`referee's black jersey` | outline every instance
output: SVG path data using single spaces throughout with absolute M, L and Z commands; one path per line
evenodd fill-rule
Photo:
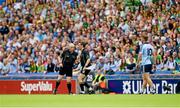
M 76 52 L 72 52 L 72 54 L 69 50 L 65 50 L 65 52 L 64 50 L 61 56 L 63 65 L 64 66 L 68 66 L 73 67 L 73 65 L 76 59 L 78 54 Z
M 84 49 L 83 48 L 80 58 L 81 66 L 84 67 L 86 63 L 86 62 L 90 57 L 89 52 Z M 90 65 L 89 63 L 88 65 Z

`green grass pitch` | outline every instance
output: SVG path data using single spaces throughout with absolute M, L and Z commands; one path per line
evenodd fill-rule
M 0 95 L 0 108 L 180 108 L 180 95 L 175 95 L 170 94 L 172 95 Z

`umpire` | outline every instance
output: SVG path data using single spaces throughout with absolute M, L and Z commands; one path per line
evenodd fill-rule
M 58 78 L 56 82 L 56 85 L 53 91 L 53 94 L 56 94 L 59 84 L 60 86 L 61 81 L 66 74 L 67 86 L 69 94 L 71 94 L 71 82 L 73 70 L 73 66 L 78 54 L 75 52 L 75 48 L 74 44 L 70 43 L 72 44 L 69 44 L 68 49 L 65 49 L 61 55 L 62 56 L 58 58 L 58 60 L 61 64 L 61 69 L 59 73 Z

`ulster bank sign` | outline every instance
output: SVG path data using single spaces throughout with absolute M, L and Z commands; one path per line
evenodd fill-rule
M 110 80 L 109 79 L 108 84 L 109 89 L 110 89 L 118 93 L 123 94 L 138 94 L 139 92 L 140 91 L 141 91 L 142 80 Z M 180 80 L 171 79 L 169 80 L 153 80 L 157 95 L 158 94 L 175 94 L 176 92 L 176 90 L 177 82 L 180 81 Z M 172 89 L 169 91 L 163 89 L 164 86 L 168 86 Z M 146 94 L 150 94 L 150 89 L 151 88 L 147 87 L 145 92 Z

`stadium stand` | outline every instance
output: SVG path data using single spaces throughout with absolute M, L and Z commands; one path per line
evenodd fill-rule
M 78 43 L 83 41 L 88 43 L 88 47 L 90 51 L 90 56 L 94 64 L 102 64 L 103 71 L 110 75 L 115 75 L 132 74 L 128 69 L 132 66 L 133 62 L 136 66 L 137 57 L 143 43 L 142 36 L 147 35 L 152 37 L 152 42 L 151 42 L 156 49 L 157 53 L 157 63 L 158 63 L 154 69 L 154 74 L 179 74 L 180 68 L 180 52 L 179 54 L 180 46 L 179 8 L 180 8 L 178 0 L 128 0 L 124 3 L 123 0 L 6 0 L 6 3 L 1 1 L 0 10 L 0 75 L 29 75 L 38 74 L 42 75 L 51 74 L 56 74 L 58 67 L 57 55 L 70 43 L 74 43 L 76 46 L 76 50 L 78 53 Z M 47 67 L 53 65 L 54 68 L 54 72 L 47 71 Z M 134 66 L 136 71 L 134 74 L 140 74 L 139 70 Z M 79 67 L 77 63 L 75 67 Z M 133 58 L 132 62 L 129 60 Z

